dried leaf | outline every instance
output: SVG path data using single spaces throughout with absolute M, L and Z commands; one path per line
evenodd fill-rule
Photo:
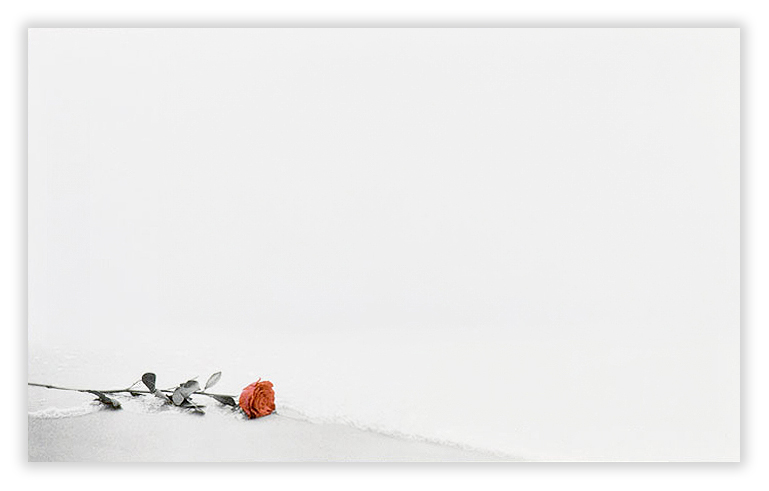
M 112 409 L 121 409 L 121 404 L 116 400 L 109 397 L 105 394 L 99 391 L 94 390 L 90 390 L 86 391 L 93 394 L 97 396 L 97 400 L 106 406 Z
M 204 390 L 206 390 L 209 388 L 214 386 L 220 380 L 221 376 L 221 372 L 217 372 L 213 374 L 209 377 L 209 378 L 205 385 Z
M 181 386 L 180 388 L 179 386 L 174 392 L 172 396 L 172 400 L 175 405 L 179 406 L 185 401 L 186 397 L 183 395 Z
M 166 402 L 171 402 L 171 401 L 167 395 L 159 390 L 160 389 L 155 389 L 153 392 L 154 395 L 159 398 L 165 401 Z
M 211 395 L 212 398 L 221 403 L 225 405 L 236 407 L 238 405 L 237 404 L 233 397 L 225 395 Z
M 190 380 L 180 385 L 179 389 L 180 389 L 185 399 L 189 397 L 191 394 L 200 389 L 200 384 L 194 380 Z
M 147 387 L 150 392 L 154 392 L 156 389 L 156 374 L 149 372 L 148 373 L 144 373 L 142 377 L 142 381 Z
M 205 413 L 203 409 L 204 406 L 195 404 L 188 400 L 184 400 L 180 406 L 182 408 L 190 410 L 193 414 L 204 415 Z
M 187 382 L 180 384 L 180 386 L 175 389 L 172 396 L 172 400 L 176 406 L 181 405 L 186 400 L 196 391 L 200 389 L 200 384 L 195 380 L 188 380 Z
M 189 400 L 184 400 L 180 406 L 180 407 L 185 408 L 202 408 L 206 406 L 204 405 L 198 404 L 193 402 Z

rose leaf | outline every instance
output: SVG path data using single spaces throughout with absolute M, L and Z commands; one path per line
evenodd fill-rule
M 182 391 L 182 387 L 178 387 L 174 392 L 172 396 L 172 400 L 175 405 L 179 406 L 184 402 L 186 398 L 183 393 Z
M 237 405 L 236 401 L 231 396 L 223 395 L 211 395 L 211 397 L 215 399 L 217 401 L 225 405 L 236 407 Z
M 142 381 L 147 387 L 150 392 L 154 392 L 156 387 L 155 383 L 156 381 L 156 376 L 154 373 L 148 372 L 149 373 L 144 373 L 142 377 Z
M 94 390 L 90 390 L 86 392 L 92 393 L 92 394 L 97 396 L 97 400 L 109 408 L 114 409 L 121 409 L 121 404 L 116 400 L 109 397 L 105 394 L 99 391 Z
M 221 376 L 221 372 L 217 372 L 213 374 L 209 377 L 209 378 L 205 385 L 204 390 L 206 390 L 209 388 L 214 386 L 220 380 Z

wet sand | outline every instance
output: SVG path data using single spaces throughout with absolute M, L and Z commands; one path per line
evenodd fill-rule
M 427 442 L 393 437 L 344 425 L 312 423 L 277 414 L 252 421 L 211 419 L 204 416 L 170 414 L 164 415 L 105 410 L 81 416 L 53 419 L 30 416 L 28 420 L 28 461 L 157 462 L 236 462 L 240 461 L 287 462 L 347 461 L 354 462 L 375 462 L 498 461 L 511 460 L 497 455 Z

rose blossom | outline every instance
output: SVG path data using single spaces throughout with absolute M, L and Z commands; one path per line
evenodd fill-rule
M 266 381 L 260 379 L 243 389 L 239 399 L 239 404 L 242 409 L 249 418 L 254 418 L 268 415 L 275 410 L 273 383 Z

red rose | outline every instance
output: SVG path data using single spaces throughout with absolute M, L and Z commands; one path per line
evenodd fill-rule
M 244 388 L 239 399 L 239 404 L 242 409 L 249 418 L 254 418 L 268 415 L 273 412 L 275 408 L 273 384 L 268 381 L 263 381 L 259 380 L 251 384 Z

